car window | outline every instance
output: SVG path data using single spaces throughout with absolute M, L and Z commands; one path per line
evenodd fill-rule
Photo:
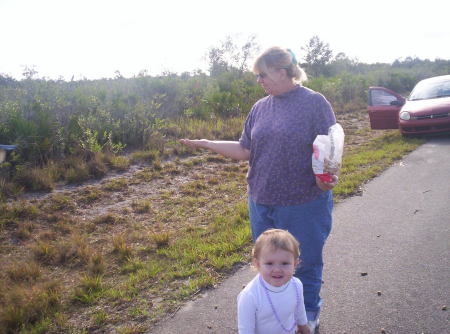
M 409 100 L 419 100 L 437 98 L 446 96 L 450 96 L 450 79 L 442 80 L 438 81 L 434 80 L 425 80 L 418 83 L 413 90 L 410 95 Z
M 392 101 L 397 101 L 397 97 L 393 95 L 386 91 L 379 89 L 372 89 L 374 90 L 370 90 L 371 98 L 371 105 L 378 106 L 386 106 L 391 105 Z

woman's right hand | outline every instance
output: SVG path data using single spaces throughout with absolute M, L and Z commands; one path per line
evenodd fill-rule
M 208 149 L 214 152 L 222 155 L 229 158 L 237 160 L 249 160 L 250 155 L 250 151 L 244 148 L 240 145 L 238 141 L 223 141 L 203 139 L 189 140 L 191 139 L 180 139 L 179 142 L 195 149 L 200 148 Z
M 332 175 L 332 181 L 330 182 L 326 182 L 322 181 L 319 177 L 316 176 L 316 184 L 322 191 L 326 191 L 331 190 L 337 185 L 339 179 L 338 176 L 334 175 Z
M 195 140 L 187 139 L 180 139 L 179 142 L 183 144 L 196 149 L 197 148 L 208 148 L 207 146 L 209 141 L 206 139 Z

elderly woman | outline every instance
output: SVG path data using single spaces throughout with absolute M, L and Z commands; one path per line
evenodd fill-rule
M 320 294 L 323 267 L 322 250 L 331 229 L 333 204 L 331 190 L 338 182 L 337 176 L 333 176 L 333 182 L 326 183 L 315 177 L 312 168 L 312 144 L 317 135 L 328 133 L 328 128 L 336 123 L 335 117 L 329 102 L 320 94 L 300 85 L 306 78 L 304 71 L 299 67 L 294 55 L 290 50 L 277 47 L 272 47 L 259 56 L 255 62 L 254 69 L 258 82 L 268 95 L 255 103 L 247 118 L 239 141 L 213 141 L 205 139 L 197 140 L 182 139 L 181 142 L 192 147 L 204 148 L 234 159 L 249 161 L 248 182 L 248 204 L 253 241 L 265 230 L 272 228 L 284 229 L 292 233 L 300 243 L 301 255 L 300 265 L 294 274 L 303 282 L 305 304 L 309 325 L 313 334 L 318 325 L 321 302 Z

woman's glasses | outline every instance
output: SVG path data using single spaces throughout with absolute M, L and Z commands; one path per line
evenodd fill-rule
M 257 73 L 256 78 L 257 80 L 266 78 L 267 77 L 267 73 L 262 72 L 258 74 Z

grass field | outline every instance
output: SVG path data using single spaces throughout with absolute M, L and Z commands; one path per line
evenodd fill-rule
M 48 195 L 28 194 L 14 201 L 0 204 L 0 298 L 0 333 L 143 333 L 164 317 L 175 312 L 183 303 L 205 289 L 212 288 L 249 260 L 251 242 L 246 203 L 246 162 L 237 162 L 204 152 L 191 152 L 183 158 L 171 155 L 165 160 L 151 159 L 152 163 L 128 166 L 122 163 L 123 170 L 107 176 L 100 181 L 86 183 L 80 186 L 60 186 Z M 335 189 L 335 200 L 339 201 L 361 192 L 365 183 L 421 144 L 422 140 L 402 138 L 397 131 L 370 131 L 365 111 L 338 115 L 338 120 L 343 126 L 346 133 L 346 147 L 339 185 Z M 145 153 L 134 153 L 136 162 L 145 157 Z

